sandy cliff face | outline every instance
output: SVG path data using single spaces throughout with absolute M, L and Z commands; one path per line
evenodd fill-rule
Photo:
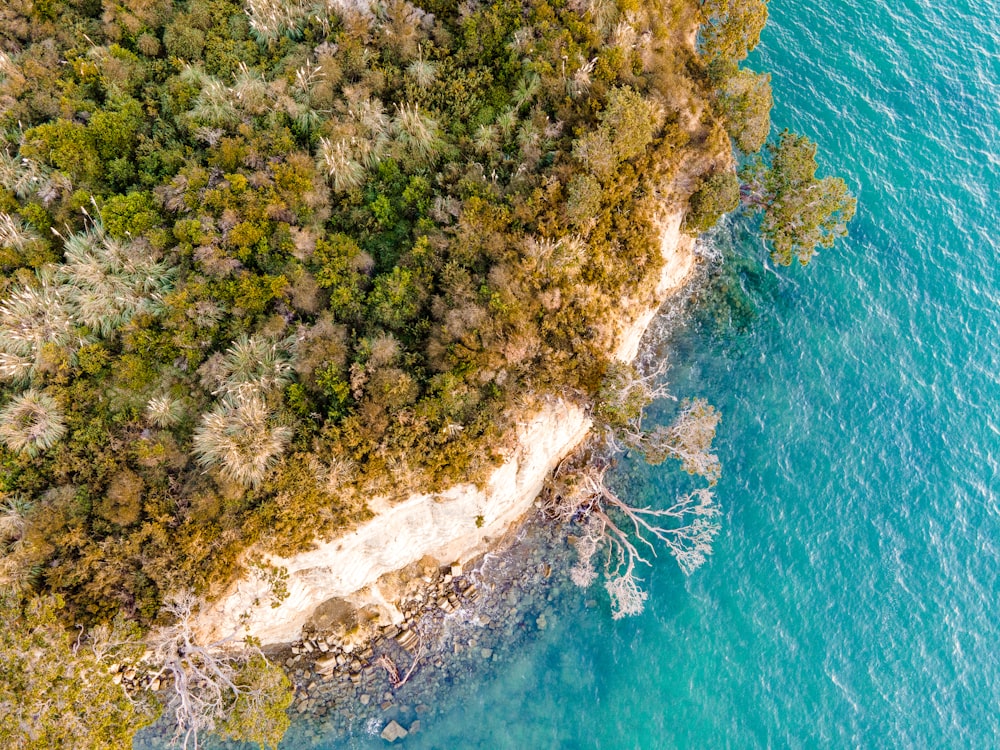
M 293 642 L 321 604 L 333 598 L 346 598 L 357 606 L 373 605 L 391 619 L 400 615 L 375 584 L 380 577 L 429 556 L 444 564 L 466 561 L 478 555 L 528 512 L 552 469 L 584 440 L 592 425 L 583 408 L 555 398 L 518 427 L 518 447 L 494 473 L 484 491 L 466 483 L 436 495 L 415 494 L 398 504 L 379 509 L 375 517 L 346 535 L 319 544 L 315 549 L 289 557 L 270 557 L 268 563 L 287 570 L 288 597 L 272 608 L 269 584 L 259 578 L 242 578 L 218 601 L 204 608 L 198 624 L 204 638 L 214 639 L 229 633 L 241 623 L 265 645 Z M 656 305 L 637 306 L 624 299 L 625 321 L 615 356 L 630 362 L 638 352 L 640 340 L 661 302 L 685 280 L 694 262 L 689 239 L 680 233 L 681 214 L 666 216 L 661 225 L 662 251 L 666 262 L 655 292 Z
M 357 605 L 376 604 L 392 618 L 393 608 L 372 585 L 380 577 L 429 555 L 444 564 L 469 558 L 485 550 L 490 540 L 499 536 L 528 510 L 552 468 L 586 436 L 591 423 L 581 407 L 556 399 L 519 427 L 518 450 L 494 472 L 485 491 L 470 484 L 458 485 L 439 495 L 416 494 L 386 509 L 350 533 L 318 545 L 314 550 L 289 557 L 271 557 L 270 564 L 288 569 L 288 597 L 277 607 L 271 608 L 268 585 L 260 579 L 240 580 L 227 596 L 207 609 L 201 620 L 211 636 L 221 636 L 247 613 L 249 632 L 266 644 L 295 641 L 317 605 L 333 597 L 345 598 L 370 587 L 352 598 Z

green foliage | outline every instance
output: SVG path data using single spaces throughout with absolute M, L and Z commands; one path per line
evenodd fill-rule
M 701 0 L 701 9 L 707 24 L 702 29 L 702 49 L 709 60 L 718 60 L 735 63 L 742 61 L 756 46 L 767 20 L 767 0 Z
M 220 728 L 220 734 L 229 739 L 254 743 L 261 747 L 276 750 L 290 723 L 286 712 L 294 698 L 294 690 L 290 681 L 281 668 L 268 662 L 263 656 L 255 656 L 242 666 L 235 676 L 234 682 L 241 690 Z
M 122 195 L 115 195 L 108 198 L 101 208 L 101 218 L 105 230 L 113 239 L 124 239 L 128 237 L 140 237 L 159 225 L 161 219 L 153 201 L 151 193 L 143 191 Z
M 401 330 L 417 319 L 426 300 L 427 283 L 419 274 L 409 269 L 403 269 L 397 266 L 390 273 L 377 276 L 368 298 L 369 314 L 374 321 L 391 329 Z
M 94 113 L 87 125 L 87 134 L 92 141 L 99 157 L 103 160 L 108 161 L 120 158 L 128 158 L 136 144 L 137 136 L 142 126 L 143 115 L 141 105 L 133 99 L 129 99 L 114 110 L 105 110 Z
M 372 261 L 361 249 L 356 241 L 344 234 L 337 233 L 316 242 L 313 260 L 317 269 L 315 275 L 320 286 L 330 290 L 330 309 L 338 319 L 350 321 L 359 319 L 362 314 L 368 278 L 365 272 L 370 269 Z
M 112 678 L 111 667 L 124 661 L 137 661 L 144 651 L 136 631 L 119 621 L 114 629 L 106 629 L 79 643 L 77 633 L 65 629 L 62 600 L 52 596 L 23 598 L 15 594 L 0 591 L 0 619 L 5 625 L 0 631 L 0 683 L 5 687 L 0 693 L 0 745 L 27 750 L 119 748 L 130 745 L 133 733 L 156 718 L 157 708 L 145 695 L 133 700 Z
M 748 202 L 763 209 L 762 233 L 772 244 L 772 259 L 782 265 L 788 265 L 795 259 L 805 266 L 820 247 L 831 247 L 837 237 L 846 236 L 846 224 L 852 219 L 856 208 L 856 201 L 841 178 L 829 177 L 817 179 L 816 144 L 805 137 L 786 130 L 781 134 L 777 143 L 769 145 L 770 166 L 759 159 L 747 166 L 740 174 L 747 186 Z
M 719 102 L 725 121 L 727 131 L 743 153 L 757 153 L 763 146 L 770 130 L 770 112 L 773 101 L 771 91 L 769 74 L 757 74 L 747 70 L 734 70 L 731 75 L 726 76 L 719 84 Z
M 689 210 L 685 217 L 685 230 L 694 233 L 703 232 L 714 226 L 721 216 L 736 209 L 740 202 L 739 180 L 733 171 L 713 172 L 705 177 L 698 188 L 689 200 Z
M 184 60 L 195 61 L 202 59 L 206 40 L 204 32 L 200 29 L 192 26 L 190 17 L 180 13 L 163 33 L 163 42 L 168 55 Z
M 600 114 L 600 126 L 578 139 L 573 150 L 574 156 L 601 181 L 607 181 L 621 162 L 639 157 L 653 141 L 657 130 L 662 124 L 662 115 L 655 102 L 646 99 L 630 88 L 617 88 L 609 92 L 606 109 Z
M 98 181 L 103 171 L 100 156 L 85 126 L 65 119 L 61 119 L 54 122 L 43 124 L 29 130 L 25 133 L 22 153 L 29 158 L 36 158 L 69 175 L 73 181 L 91 184 Z

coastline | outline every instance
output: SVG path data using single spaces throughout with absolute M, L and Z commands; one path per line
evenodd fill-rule
M 398 606 L 401 595 L 387 578 L 419 561 L 433 561 L 437 566 L 462 565 L 488 551 L 529 513 L 547 478 L 557 465 L 586 439 L 592 423 L 582 407 L 561 399 L 551 399 L 518 426 L 517 446 L 509 458 L 494 471 L 484 491 L 465 483 L 434 495 L 414 494 L 395 506 L 372 499 L 375 517 L 344 535 L 319 543 L 315 549 L 288 557 L 266 556 L 264 562 L 288 573 L 283 582 L 288 594 L 276 603 L 271 584 L 262 576 L 245 577 L 235 581 L 221 598 L 203 607 L 196 623 L 199 635 L 212 642 L 240 628 L 266 646 L 274 647 L 298 641 L 323 604 L 336 601 L 383 623 L 399 624 L 404 618 Z M 658 222 L 664 264 L 650 304 L 642 305 L 638 300 L 622 300 L 626 321 L 620 330 L 614 356 L 625 363 L 635 359 L 643 336 L 665 299 L 685 282 L 693 266 L 692 238 L 680 232 L 682 213 L 676 210 Z

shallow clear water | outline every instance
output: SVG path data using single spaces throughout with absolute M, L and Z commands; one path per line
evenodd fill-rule
M 775 127 L 790 127 L 819 141 L 821 169 L 844 176 L 860 200 L 850 238 L 803 269 L 769 271 L 754 263 L 734 274 L 739 295 L 670 334 L 673 392 L 706 397 L 725 414 L 716 443 L 725 470 L 716 495 L 725 507 L 724 527 L 711 562 L 688 579 L 663 555 L 645 576 L 650 598 L 643 616 L 612 622 L 604 592 L 570 590 L 549 607 L 549 624 L 521 644 L 517 655 L 439 695 L 442 713 L 404 743 L 410 748 L 995 747 L 1000 740 L 1000 409 L 1000 285 L 997 200 L 1000 196 L 1000 3 L 996 1 L 770 0 L 771 21 L 751 64 L 773 73 Z M 625 464 L 616 479 L 631 497 L 657 499 L 676 481 L 673 474 Z M 760 244 L 738 225 L 724 228 L 715 241 L 762 261 Z M 319 747 L 384 747 L 377 738 L 328 736 Z M 294 731 L 286 746 L 305 745 Z

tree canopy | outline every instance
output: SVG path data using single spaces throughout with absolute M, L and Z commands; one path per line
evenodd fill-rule
M 762 232 L 772 245 L 772 258 L 781 265 L 789 265 L 795 258 L 804 266 L 811 260 L 819 247 L 831 248 L 836 238 L 846 235 L 848 222 L 852 219 L 856 208 L 856 199 L 851 195 L 843 179 L 836 177 L 817 178 L 816 144 L 807 138 L 785 130 L 776 143 L 768 146 L 769 163 L 757 158 L 742 171 L 745 188 L 744 201 L 749 205 L 763 209 Z
M 706 22 L 701 31 L 703 49 L 711 63 L 718 61 L 737 63 L 745 59 L 759 42 L 761 33 L 766 25 L 768 14 L 767 0 L 702 0 L 701 9 Z

